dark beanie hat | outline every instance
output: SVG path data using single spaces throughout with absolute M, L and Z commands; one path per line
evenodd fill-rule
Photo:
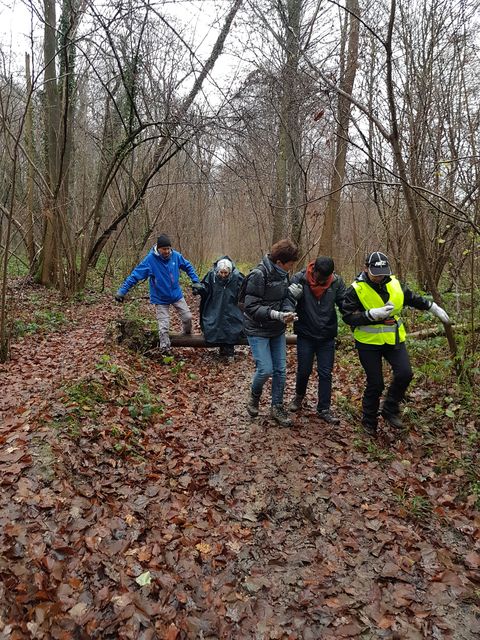
M 167 235 L 163 234 L 158 237 L 157 242 L 157 246 L 158 248 L 165 247 L 171 247 L 172 245 L 170 238 Z

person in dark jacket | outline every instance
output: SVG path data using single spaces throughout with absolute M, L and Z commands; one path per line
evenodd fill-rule
M 150 301 L 155 307 L 158 324 L 159 338 L 159 346 L 162 352 L 167 353 L 170 348 L 169 326 L 170 322 L 170 305 L 174 308 L 180 317 L 184 334 L 190 334 L 192 329 L 192 314 L 185 300 L 179 281 L 181 270 L 187 273 L 191 280 L 193 289 L 201 287 L 199 278 L 190 262 L 184 258 L 182 254 L 172 249 L 170 238 L 163 234 L 158 237 L 156 244 L 142 262 L 138 264 L 124 281 L 114 297 L 117 302 L 123 302 L 128 291 L 139 282 L 149 278 Z
M 421 310 L 428 310 L 446 324 L 450 322 L 447 313 L 435 303 L 413 292 L 392 274 L 387 256 L 383 252 L 375 251 L 367 257 L 364 269 L 346 291 L 342 312 L 344 321 L 352 327 L 359 358 L 366 375 L 366 383 L 362 403 L 363 412 L 362 423 L 364 430 L 371 436 L 376 437 L 380 398 L 384 389 L 383 368 L 383 358 L 387 361 L 392 369 L 393 377 L 381 409 L 381 414 L 385 420 L 395 428 L 401 429 L 403 425 L 400 415 L 400 404 L 412 379 L 413 375 L 405 343 L 406 331 L 400 314 L 405 305 Z
M 332 374 L 335 352 L 335 341 L 338 331 L 336 307 L 341 308 L 346 289 L 343 279 L 334 272 L 334 260 L 330 257 L 320 256 L 292 278 L 292 282 L 302 286 L 302 291 L 298 299 L 296 310 L 299 319 L 294 323 L 294 332 L 297 336 L 297 365 L 295 397 L 289 407 L 290 411 L 297 411 L 301 408 L 306 392 L 314 361 L 316 357 L 318 381 L 317 415 L 326 422 L 338 425 L 339 419 L 333 415 L 330 408 L 332 391 Z
M 289 289 L 289 272 L 293 267 L 298 258 L 298 248 L 290 240 L 284 239 L 274 244 L 269 254 L 264 257 L 261 262 L 249 275 L 246 285 L 244 311 L 244 330 L 249 343 L 256 367 L 251 386 L 247 407 L 247 411 L 252 418 L 259 414 L 259 403 L 263 388 L 268 379 L 272 377 L 271 396 L 271 416 L 280 426 L 289 427 L 292 423 L 283 406 L 283 400 L 286 377 L 286 325 L 295 320 L 295 300 Z
M 232 260 L 227 255 L 217 260 L 202 280 L 201 287 L 196 293 L 201 294 L 200 311 L 200 324 L 206 343 L 219 344 L 219 356 L 229 358 L 234 358 L 236 341 L 243 335 L 243 314 L 237 304 L 238 296 L 244 277 L 236 267 Z

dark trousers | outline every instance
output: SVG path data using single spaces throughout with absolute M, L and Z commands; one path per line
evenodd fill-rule
M 392 369 L 393 376 L 392 381 L 388 389 L 383 408 L 392 413 L 399 413 L 399 403 L 404 399 L 405 393 L 412 379 L 413 375 L 405 342 L 395 347 L 386 344 L 378 349 L 364 349 L 358 347 L 360 361 L 366 374 L 367 380 L 362 402 L 363 412 L 363 421 L 372 424 L 376 424 L 377 420 L 381 396 L 384 389 L 383 366 L 383 358 L 389 363 Z
M 335 349 L 335 343 L 334 339 L 326 340 L 317 340 L 298 335 L 297 338 L 297 358 L 296 395 L 304 396 L 306 392 L 309 379 L 312 372 L 314 359 L 316 359 L 318 378 L 318 393 L 317 410 L 320 411 L 330 408 L 332 388 L 332 371 L 334 363 Z

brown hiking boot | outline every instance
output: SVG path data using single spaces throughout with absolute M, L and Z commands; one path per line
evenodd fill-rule
M 282 405 L 272 405 L 270 413 L 271 417 L 276 421 L 279 426 L 284 427 L 288 427 L 292 426 L 292 420 L 289 418 L 287 413 Z
M 259 404 L 260 396 L 257 396 L 252 393 L 250 393 L 247 404 L 247 410 L 248 414 L 252 417 L 257 417 L 259 413 Z

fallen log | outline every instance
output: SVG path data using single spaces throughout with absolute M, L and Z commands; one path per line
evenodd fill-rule
M 144 352 L 158 347 L 158 332 L 156 331 L 147 329 L 143 323 L 139 320 L 118 319 L 110 323 L 107 329 L 107 335 L 108 339 L 117 344 L 123 344 L 132 350 Z M 171 345 L 176 348 L 181 347 L 208 348 L 221 346 L 217 343 L 206 343 L 203 335 L 170 334 Z M 292 345 L 296 344 L 296 335 L 287 334 L 287 344 Z M 247 338 L 241 338 L 235 343 L 238 345 L 248 345 Z
M 203 335 L 196 335 L 192 334 L 188 335 L 182 334 L 170 334 L 170 338 L 172 347 L 194 347 L 203 348 L 218 347 L 222 343 L 206 343 Z M 287 334 L 287 344 L 292 345 L 296 344 L 296 335 L 291 334 Z M 240 338 L 234 343 L 237 345 L 248 345 L 248 342 L 246 338 Z
M 421 339 L 440 336 L 445 336 L 445 330 L 443 324 L 438 324 L 434 327 L 427 328 L 406 334 L 408 338 L 416 338 Z M 452 324 L 453 329 L 454 327 L 456 333 L 464 334 L 472 331 L 472 324 L 465 323 L 460 324 Z M 478 325 L 473 327 L 473 332 L 480 332 L 480 325 Z
M 107 332 L 108 339 L 117 344 L 121 343 L 133 350 L 143 352 L 158 348 L 158 334 L 156 330 L 147 329 L 144 323 L 139 320 L 118 319 L 110 323 Z M 194 348 L 213 348 L 221 346 L 217 343 L 206 343 L 203 335 L 170 334 L 171 345 L 175 348 L 189 347 Z M 443 324 L 408 334 L 408 338 L 414 338 L 421 339 L 444 334 Z M 347 335 L 346 339 L 338 337 L 336 343 L 338 349 L 352 342 Z M 287 345 L 296 345 L 296 335 L 287 333 Z M 471 325 L 456 325 L 455 329 L 459 332 L 470 331 Z M 248 341 L 245 337 L 236 341 L 236 345 L 247 345 Z M 475 331 L 479 331 L 479 327 L 475 327 Z

